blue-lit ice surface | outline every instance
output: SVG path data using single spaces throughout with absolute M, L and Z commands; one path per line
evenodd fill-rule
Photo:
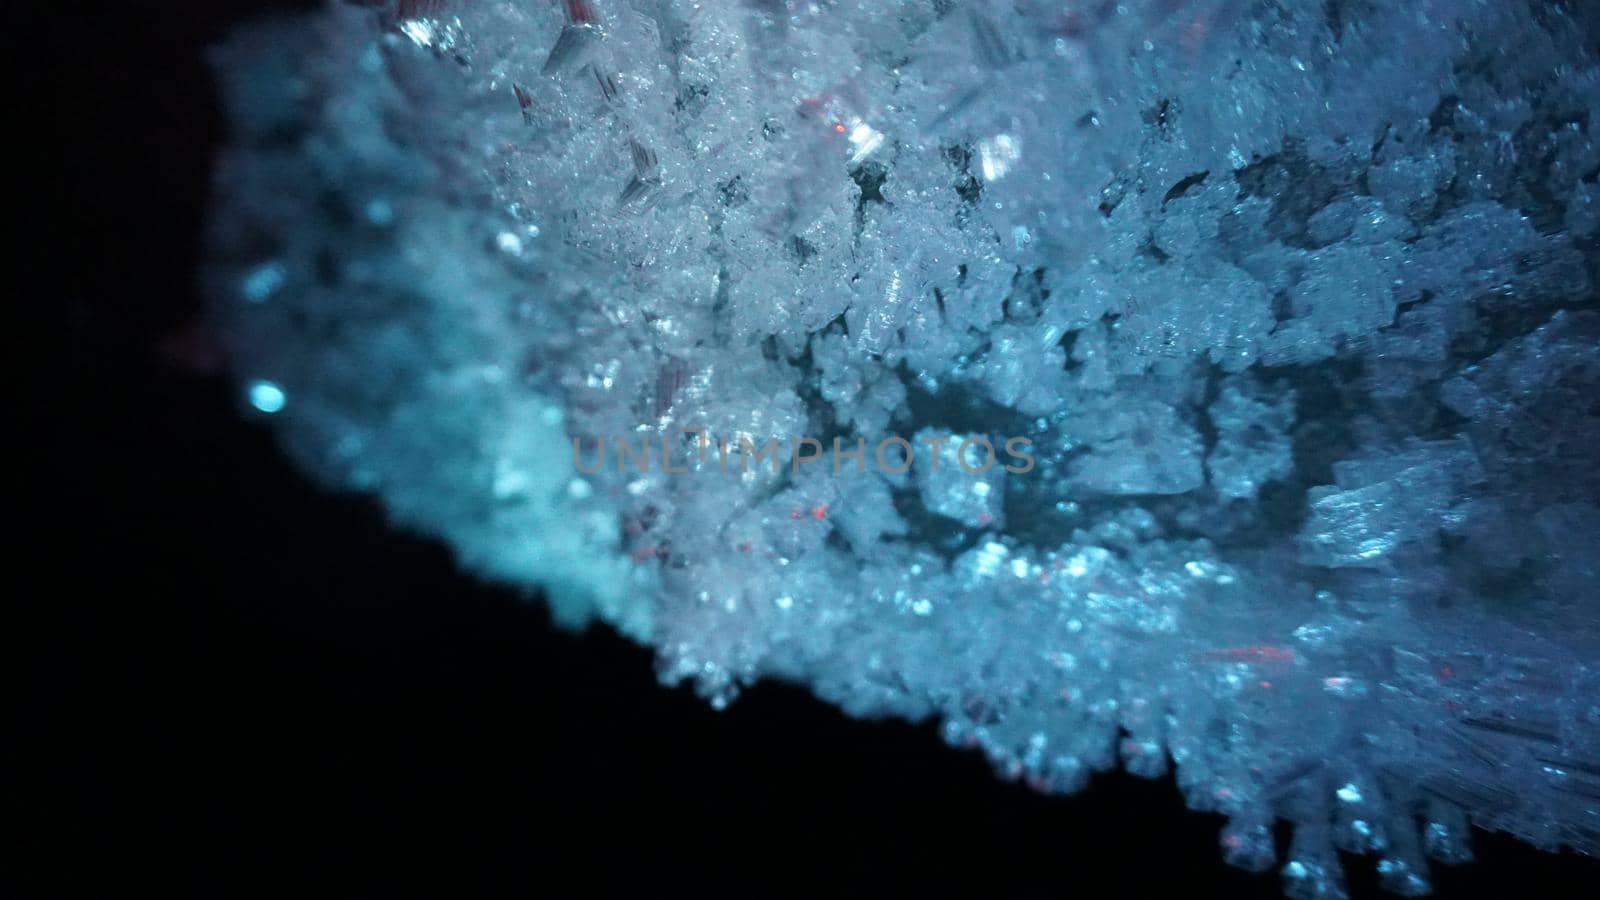
M 1339 895 L 1337 848 L 1375 853 L 1385 885 L 1407 895 L 1429 890 L 1425 860 L 1464 861 L 1468 821 L 1549 847 L 1600 852 L 1600 688 L 1595 573 L 1600 561 L 1600 313 L 1596 303 L 1600 98 L 1593 14 L 1585 5 L 1484 0 L 1085 3 L 856 0 L 529 0 L 335 9 L 241 32 L 216 57 L 234 128 L 219 170 L 210 280 L 250 413 L 278 424 L 287 451 L 316 478 L 380 496 L 397 521 L 448 540 L 471 571 L 544 590 L 565 622 L 601 618 L 657 649 L 664 681 L 691 680 L 719 706 L 759 677 L 794 679 L 855 715 L 938 719 L 951 743 L 982 749 L 1004 776 L 1067 793 L 1107 767 L 1176 775 L 1192 806 L 1228 815 L 1222 852 L 1244 868 L 1280 867 L 1294 896 Z M 972 475 L 922 441 L 1029 438 L 1033 469 Z M 716 446 L 701 462 L 695 426 L 719 440 L 783 441 L 782 467 L 722 472 Z M 790 440 L 866 446 L 864 472 L 850 458 L 793 466 Z M 872 450 L 894 435 L 916 448 L 910 473 L 876 464 Z M 597 474 L 574 467 L 573 438 L 612 448 Z M 652 469 L 616 466 L 616 441 L 655 446 Z M 1293 822 L 1293 850 L 1276 860 L 1269 827 Z

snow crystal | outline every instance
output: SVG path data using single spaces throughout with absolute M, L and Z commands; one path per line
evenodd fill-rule
M 279 427 L 287 454 L 320 480 L 378 495 L 398 521 L 447 540 L 470 570 L 543 589 L 566 621 L 598 616 L 657 649 L 665 681 L 690 680 L 719 707 L 759 677 L 798 679 L 852 714 L 939 718 L 946 736 L 1042 791 L 1070 792 L 1107 767 L 1176 777 L 1191 806 L 1227 815 L 1222 854 L 1252 871 L 1279 864 L 1291 895 L 1323 898 L 1340 892 L 1339 850 L 1376 853 L 1381 883 L 1404 896 L 1428 890 L 1427 857 L 1463 862 L 1469 823 L 1512 832 L 1538 845 L 1600 852 L 1600 624 L 1593 592 L 1600 528 L 1597 271 L 1600 82 L 1592 20 L 1562 4 L 1436 0 L 1384 4 L 1215 0 L 1119 5 L 840 0 L 795 6 L 730 0 L 496 0 L 335 8 L 241 32 L 216 55 L 234 135 L 218 169 L 211 293 L 249 402 Z M 1274 819 L 1296 826 L 1286 860 L 1273 847 Z

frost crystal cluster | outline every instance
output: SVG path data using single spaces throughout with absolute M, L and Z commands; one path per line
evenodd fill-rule
M 1383 884 L 1405 895 L 1429 890 L 1425 858 L 1465 860 L 1468 822 L 1553 847 L 1600 853 L 1600 469 L 1600 265 L 1600 87 L 1594 11 L 1585 4 L 1516 0 L 1009 0 L 508 0 L 411 1 L 254 26 L 217 54 L 234 133 L 220 166 L 211 283 L 249 406 L 278 423 L 288 452 L 319 479 L 380 496 L 398 522 L 445 538 L 474 572 L 543 589 L 566 620 L 599 616 L 657 649 L 665 681 L 691 680 L 717 705 L 763 676 L 796 680 L 855 715 L 938 719 L 949 742 L 982 749 L 1003 775 L 1065 793 L 1107 767 L 1175 775 L 1192 806 L 1229 816 L 1222 852 L 1244 868 L 1279 866 L 1294 896 L 1338 895 L 1337 849 L 1376 854 Z M 1294 823 L 1289 857 L 1274 859 L 1274 820 Z

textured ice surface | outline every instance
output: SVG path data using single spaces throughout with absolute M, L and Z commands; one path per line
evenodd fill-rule
M 1427 891 L 1425 855 L 1461 861 L 1468 820 L 1548 847 L 1600 852 L 1600 682 L 1594 580 L 1600 560 L 1600 311 L 1596 311 L 1600 82 L 1587 6 L 1507 0 L 958 3 L 954 0 L 596 0 L 346 5 L 241 33 L 217 55 L 235 130 L 220 165 L 211 282 L 249 409 L 278 423 L 288 452 L 320 479 L 380 496 L 398 522 L 445 538 L 471 570 L 543 589 L 566 620 L 598 615 L 658 649 L 665 681 L 691 680 L 718 705 L 758 677 L 793 678 L 854 714 L 939 718 L 950 741 L 983 749 L 1002 774 L 1068 792 L 1105 767 L 1176 775 L 1192 806 L 1229 815 L 1222 852 L 1250 869 L 1279 864 L 1294 895 L 1338 894 L 1337 848 L 1375 852 L 1384 883 L 1403 894 Z M 998 465 L 970 474 L 960 445 L 981 437 Z M 1290 857 L 1276 861 L 1269 826 L 1280 817 L 1296 826 Z

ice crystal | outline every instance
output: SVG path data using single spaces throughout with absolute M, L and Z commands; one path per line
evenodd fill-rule
M 1404 895 L 1428 890 L 1425 856 L 1462 862 L 1469 821 L 1547 846 L 1600 852 L 1600 678 L 1596 670 L 1600 314 L 1596 308 L 1600 95 L 1593 14 L 1559 3 L 1487 0 L 1082 3 L 867 0 L 504 0 L 346 7 L 241 32 L 217 57 L 235 132 L 219 170 L 212 283 L 249 406 L 278 424 L 287 450 L 317 478 L 380 496 L 397 521 L 447 539 L 473 571 L 543 589 L 566 620 L 598 615 L 658 650 L 665 681 L 692 680 L 718 705 L 763 676 L 798 680 L 853 714 L 938 718 L 949 741 L 982 749 L 1002 774 L 1068 792 L 1108 766 L 1176 776 L 1193 807 L 1227 814 L 1223 854 L 1247 869 L 1278 865 L 1295 896 L 1338 894 L 1337 849 L 1377 853 L 1382 883 Z M 1296 826 L 1288 859 L 1274 857 L 1273 820 Z

